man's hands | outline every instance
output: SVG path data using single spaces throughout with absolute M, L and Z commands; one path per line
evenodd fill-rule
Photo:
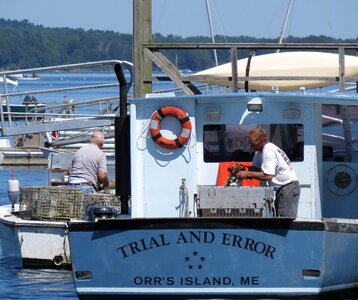
M 242 178 L 238 177 L 240 173 L 247 171 L 248 169 L 247 167 L 241 164 L 237 163 L 236 163 L 227 168 L 230 174 L 227 180 L 226 186 L 228 186 L 233 183 L 237 182 L 237 179 L 241 179 Z
M 101 170 L 98 174 L 98 190 L 102 190 L 106 188 L 108 186 L 109 182 L 108 178 L 107 173 L 106 173 L 102 171 Z
M 251 179 L 253 177 L 249 175 L 252 173 L 249 171 L 242 171 L 238 172 L 235 176 L 236 178 L 240 180 L 245 179 L 249 179 L 247 178 Z
M 234 164 L 227 168 L 227 169 L 230 173 L 231 175 L 236 176 L 236 174 L 237 174 L 242 171 L 247 171 L 248 169 L 247 167 L 242 164 L 236 163 Z

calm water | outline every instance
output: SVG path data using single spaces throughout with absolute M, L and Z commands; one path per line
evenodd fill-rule
M 45 270 L 23 270 L 13 268 L 3 256 L 0 248 L 0 300 L 15 299 L 44 299 L 48 300 L 57 299 L 78 299 L 75 290 L 72 279 L 72 275 L 70 271 Z M 87 85 L 94 82 L 99 84 L 104 83 L 116 82 L 115 76 L 111 73 L 71 73 L 61 72 L 54 74 L 40 74 L 41 80 L 31 82 L 21 81 L 16 90 L 20 92 L 40 89 L 66 87 L 76 85 Z M 118 95 L 118 88 L 110 88 L 105 90 L 88 92 L 89 91 L 83 91 L 72 93 L 66 95 L 57 93 L 47 97 L 43 95 L 36 95 L 39 102 L 50 103 L 61 103 L 65 100 L 73 99 L 77 101 L 94 99 L 98 97 L 109 97 Z M 48 173 L 47 168 L 43 167 L 14 167 L 15 174 L 15 178 L 19 180 L 21 186 L 47 186 Z M 11 178 L 11 167 L 0 167 L 0 205 L 8 204 L 7 193 L 7 180 Z M 173 87 L 171 84 L 157 83 L 154 88 L 160 90 Z M 352 295 L 345 299 L 358 299 Z M 20 104 L 22 100 L 20 97 L 15 101 Z

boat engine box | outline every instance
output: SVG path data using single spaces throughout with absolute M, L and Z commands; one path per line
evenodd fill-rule
M 275 193 L 273 187 L 252 187 L 246 186 L 234 187 L 230 186 L 226 187 L 218 186 L 198 186 L 197 213 L 199 217 L 270 217 L 274 216 L 274 203 Z

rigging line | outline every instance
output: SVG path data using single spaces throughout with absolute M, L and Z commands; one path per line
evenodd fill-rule
M 159 15 L 158 18 L 158 22 L 156 22 L 156 27 L 155 25 L 154 33 L 158 33 L 160 34 L 158 30 L 158 29 L 160 26 L 161 21 L 162 21 L 165 9 L 167 4 L 167 0 L 165 0 L 162 6 L 161 7 L 160 13 L 157 15 Z M 155 41 L 155 35 L 152 34 L 152 37 L 154 43 Z
M 274 9 L 270 15 L 271 16 L 266 24 L 261 24 L 264 26 L 264 30 L 259 30 L 262 31 L 262 36 L 265 36 L 270 35 L 270 31 L 277 30 L 273 29 L 274 25 L 278 19 L 280 18 L 281 14 L 280 15 L 280 10 L 276 9 Z M 283 1 L 287 2 L 285 1 L 287 0 L 283 0 L 276 6 L 281 8 Z M 272 39 L 275 39 L 275 37 L 272 37 Z
M 323 9 L 327 19 L 329 33 L 331 38 L 334 38 L 333 33 L 331 20 L 332 15 L 329 13 L 332 12 L 332 5 L 331 7 L 332 2 L 330 1 L 328 1 L 324 3 L 327 4 L 323 6 Z
M 212 7 L 214 13 L 217 20 L 219 24 L 220 30 L 222 33 L 221 35 L 223 36 L 225 43 L 228 43 L 227 38 L 227 36 L 225 32 L 226 32 L 225 30 L 219 14 L 214 4 L 212 3 L 211 7 Z

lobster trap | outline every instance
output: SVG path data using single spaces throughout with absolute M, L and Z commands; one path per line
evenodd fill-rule
M 274 204 L 275 193 L 273 187 L 252 187 L 246 186 L 234 187 L 230 186 L 226 187 L 216 186 L 198 186 L 197 211 L 197 215 L 200 217 L 271 217 L 275 215 Z
M 119 214 L 121 210 L 121 205 L 120 200 L 117 196 L 110 194 L 84 194 L 81 190 L 72 188 L 62 187 L 22 187 L 20 195 L 19 216 L 24 219 L 33 220 L 59 220 L 82 219 L 88 207 L 96 205 L 101 206 L 113 206 Z

